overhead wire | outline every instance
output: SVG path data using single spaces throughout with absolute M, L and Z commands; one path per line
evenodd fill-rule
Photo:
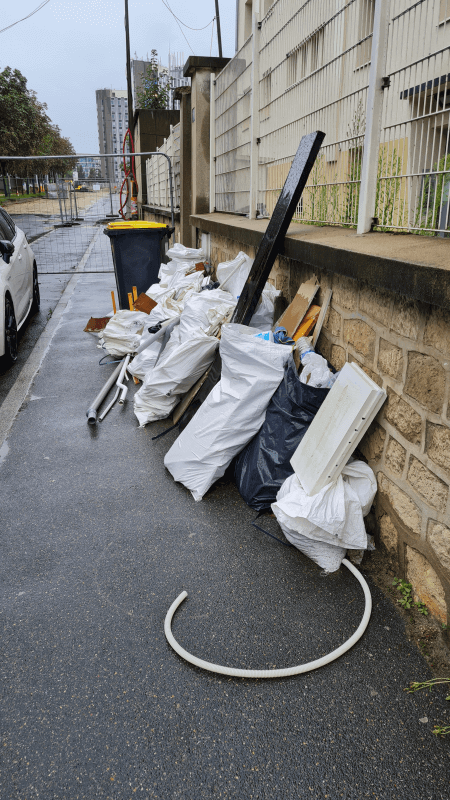
M 51 1 L 49 0 L 43 0 L 37 8 L 29 14 L 23 18 L 9 25 L 2 29 L 0 29 L 0 33 L 4 32 L 9 29 L 13 27 L 21 22 L 26 20 L 28 19 L 35 14 L 40 10 L 48 3 Z
M 162 1 L 178 22 L 179 22 L 185 27 L 191 30 L 196 31 L 200 31 L 206 29 L 215 20 L 215 15 L 210 22 L 209 22 L 204 26 L 199 28 L 195 28 L 188 25 L 181 20 L 172 10 L 166 0 L 162 0 Z

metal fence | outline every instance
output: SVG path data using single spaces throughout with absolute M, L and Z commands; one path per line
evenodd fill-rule
M 146 161 L 147 199 L 147 203 L 150 205 L 167 209 L 170 208 L 170 181 L 168 161 L 164 156 L 154 155 Z M 174 201 L 174 206 L 179 209 L 180 205 L 180 122 L 174 126 L 171 126 L 170 134 L 158 150 L 162 154 L 169 156 L 172 166 Z
M 302 135 L 320 128 L 327 136 L 293 219 L 310 223 L 364 227 L 368 207 L 375 226 L 385 230 L 403 229 L 421 233 L 445 233 L 449 226 L 450 148 L 449 144 L 450 82 L 450 0 L 307 0 L 300 5 L 293 0 L 276 0 L 262 19 L 254 12 L 251 36 L 215 80 L 213 147 L 215 147 L 214 206 L 217 210 L 263 216 L 271 215 Z

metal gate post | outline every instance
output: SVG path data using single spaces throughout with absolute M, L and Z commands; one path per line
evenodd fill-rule
M 59 181 L 59 177 L 57 174 L 56 179 L 56 183 L 58 199 L 59 203 L 61 220 L 61 224 L 64 224 L 64 220 L 62 208 L 61 195 L 61 185 Z
M 108 172 L 108 184 L 109 188 L 110 204 L 110 210 L 111 208 L 110 215 L 111 217 L 115 216 L 113 210 L 112 192 L 111 185 L 111 180 L 109 174 L 109 169 Z
M 210 180 L 209 203 L 209 210 L 212 214 L 215 210 L 215 193 L 216 171 L 216 165 L 215 146 L 216 142 L 215 133 L 215 74 L 211 72 L 210 79 Z
M 358 214 L 357 234 L 364 234 L 371 230 L 375 213 L 376 190 L 381 132 L 381 123 L 383 99 L 382 79 L 385 74 L 389 23 L 390 0 L 375 0 L 375 7 L 370 70 L 366 112 L 366 127 L 364 139 L 364 149 L 362 165 Z
M 260 116 L 259 111 L 259 102 L 260 98 L 259 85 L 259 49 L 260 39 L 259 20 L 260 16 L 259 9 L 259 0 L 254 0 L 252 14 L 252 57 L 251 80 L 251 105 L 250 112 L 251 116 L 250 165 L 249 217 L 249 219 L 256 219 L 258 199 L 259 141 Z

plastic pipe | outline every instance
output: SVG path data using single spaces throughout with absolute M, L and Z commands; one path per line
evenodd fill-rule
M 110 376 L 97 396 L 89 407 L 86 413 L 88 420 L 88 424 L 95 425 L 97 420 L 97 412 L 100 405 L 104 398 L 105 398 L 116 381 L 122 369 L 123 362 L 122 360 Z
M 97 420 L 101 422 L 104 419 L 115 403 L 120 393 L 120 387 L 118 387 L 114 396 L 112 400 L 102 413 L 99 416 Z
M 183 591 L 172 604 L 168 611 L 165 619 L 164 630 L 167 641 L 171 646 L 183 659 L 196 666 L 205 670 L 234 677 L 251 678 L 280 678 L 292 676 L 308 672 L 319 668 L 337 659 L 346 652 L 360 639 L 367 627 L 370 618 L 372 607 L 372 601 L 369 588 L 363 576 L 347 559 L 343 559 L 343 564 L 352 572 L 359 582 L 363 590 L 365 598 L 365 610 L 361 621 L 356 631 L 346 642 L 327 655 L 313 661 L 301 665 L 280 669 L 265 670 L 237 669 L 214 664 L 198 658 L 192 655 L 182 648 L 175 639 L 171 630 L 171 623 L 175 611 L 187 596 L 187 592 Z
M 122 392 L 119 398 L 119 404 L 124 404 L 128 391 L 128 387 L 123 383 L 125 376 L 126 368 L 130 360 L 131 356 L 130 354 L 127 354 L 122 365 L 117 381 L 117 385 L 122 391 Z
M 149 335 L 145 340 L 141 342 L 136 352 L 138 354 L 147 348 L 149 345 L 158 340 L 163 336 L 165 329 L 173 320 L 173 318 L 170 318 L 161 323 L 161 328 L 157 332 Z

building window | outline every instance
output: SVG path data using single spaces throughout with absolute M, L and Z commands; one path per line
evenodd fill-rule
M 318 69 L 323 65 L 323 55 L 324 33 L 324 29 L 322 28 L 313 35 L 309 41 L 310 50 L 311 54 L 311 73 Z

